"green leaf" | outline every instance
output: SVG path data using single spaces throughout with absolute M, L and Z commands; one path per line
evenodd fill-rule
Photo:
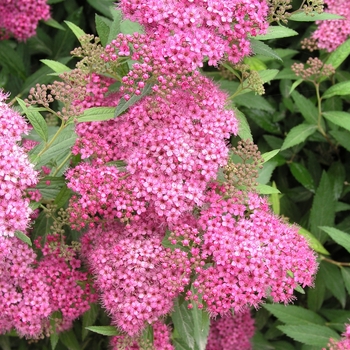
M 278 194 L 276 193 L 274 193 L 270 195 L 270 204 L 271 202 L 273 212 L 277 215 L 280 215 L 280 199 Z M 276 183 L 273 180 L 272 185 L 272 187 L 277 189 Z
M 126 34 L 132 34 L 136 32 L 139 33 L 144 33 L 143 27 L 137 22 L 135 22 L 128 20 L 124 20 L 120 23 L 120 27 L 121 33 Z
M 338 68 L 347 58 L 350 54 L 350 39 L 349 39 L 339 46 L 336 50 L 332 52 L 326 61 L 325 64 L 331 64 L 334 68 Z
M 58 333 L 55 332 L 50 334 L 50 339 L 51 349 L 54 350 L 55 350 L 56 347 L 59 340 L 59 338 Z
M 15 231 L 15 236 L 25 243 L 29 245 L 30 246 L 32 246 L 32 243 L 29 237 L 22 232 L 18 230 Z
M 249 108 L 251 108 L 252 104 L 252 101 L 254 101 L 254 108 L 257 109 L 266 111 L 270 112 L 274 112 L 275 108 L 263 97 L 259 95 L 257 95 L 252 91 L 245 94 L 235 96 L 233 100 L 235 104 Z
M 239 127 L 238 136 L 243 140 L 253 140 L 253 138 L 251 132 L 250 127 L 248 123 L 244 114 L 240 111 L 236 109 L 235 110 L 235 114 L 239 122 Z
M 315 192 L 315 186 L 314 181 L 310 173 L 302 164 L 293 162 L 289 164 L 290 169 L 292 174 L 298 182 L 302 184 L 304 187 L 313 192 Z
M 106 46 L 108 43 L 108 39 L 110 31 L 110 26 L 111 28 L 112 21 L 104 17 L 100 16 L 97 14 L 95 14 L 95 18 L 96 28 L 97 33 L 101 41 L 102 46 Z
M 325 298 L 325 293 L 326 289 L 325 282 L 322 278 L 322 277 L 317 274 L 316 277 L 315 282 L 315 286 L 314 288 L 310 288 L 308 289 L 307 298 L 307 305 L 309 309 L 314 311 L 318 311 L 321 307 Z
M 350 133 L 349 131 L 335 130 L 330 130 L 329 133 L 338 143 L 348 151 L 350 152 Z
M 323 112 L 323 116 L 328 120 L 335 124 L 344 128 L 349 131 L 350 131 L 350 113 L 343 112 L 339 111 L 326 111 L 328 112 Z
M 288 19 L 293 21 L 308 22 L 312 22 L 322 20 L 327 20 L 344 19 L 344 17 L 336 14 L 333 14 L 325 12 L 318 14 L 320 13 L 315 12 L 315 11 L 308 14 L 301 10 L 301 12 L 296 12 L 291 14 L 291 15 Z
M 328 343 L 330 338 L 336 339 L 340 338 L 338 334 L 334 331 L 326 326 L 316 325 L 288 325 L 284 326 L 278 326 L 277 328 L 279 329 L 288 336 L 295 340 L 308 345 L 313 345 L 321 347 L 326 347 Z
M 289 94 L 293 94 L 292 93 L 296 88 L 297 87 L 303 82 L 303 79 L 299 79 L 295 81 L 292 85 L 290 89 Z M 309 101 L 308 99 L 307 101 Z
M 276 193 L 281 193 L 278 189 L 271 186 L 270 186 L 263 184 L 258 184 L 256 187 L 256 189 L 260 194 L 265 195 Z
M 265 185 L 270 181 L 272 174 L 276 167 L 277 167 L 278 163 L 277 161 L 270 160 L 266 162 L 264 162 L 263 167 L 264 168 L 260 169 L 259 168 L 258 175 L 259 173 L 257 181 L 259 184 Z M 275 189 L 277 190 L 276 186 Z
M 318 121 L 318 111 L 316 107 L 311 101 L 300 94 L 296 91 L 292 91 L 291 95 L 295 102 L 300 112 L 305 119 L 309 124 L 313 124 L 317 125 Z
M 111 12 L 113 20 L 111 24 L 109 29 L 109 33 L 108 37 L 107 44 L 109 43 L 116 38 L 118 34 L 122 32 L 121 24 L 122 22 L 122 17 L 123 17 L 122 13 L 120 9 L 113 9 Z
M 349 295 L 350 295 L 350 268 L 344 267 L 341 268 L 341 273 L 343 278 L 344 284 L 346 288 Z
M 258 35 L 253 38 L 255 38 L 259 40 L 266 40 L 282 38 L 294 36 L 298 35 L 298 32 L 295 31 L 289 28 L 281 26 L 269 26 L 266 34 Z
M 306 324 L 304 325 L 315 324 L 324 325 L 326 322 L 326 320 L 317 314 L 317 313 L 299 306 L 290 305 L 272 304 L 265 304 L 262 306 L 266 309 L 282 322 L 291 325 L 299 325 Z
M 328 175 L 326 172 L 323 172 L 320 183 L 316 191 L 312 205 L 309 222 L 311 231 L 319 241 L 323 244 L 328 236 L 318 227 L 321 226 L 333 226 L 334 222 L 335 214 L 335 207 L 336 201 L 332 192 L 330 189 L 332 185 Z
M 62 343 L 70 350 L 81 350 L 81 347 L 77 339 L 73 330 L 68 330 L 70 331 L 66 331 L 59 334 L 59 338 Z
M 343 192 L 344 184 L 344 183 L 346 179 L 346 174 L 345 169 L 343 165 L 340 161 L 336 161 L 338 162 L 333 162 L 331 166 L 328 170 L 328 174 L 330 181 L 332 185 L 332 191 L 333 195 L 336 200 L 339 200 Z
M 114 7 L 116 2 L 114 1 L 116 0 L 87 0 L 88 3 L 94 8 L 105 16 L 107 17 L 111 17 L 111 9 L 112 5 Z
M 53 60 L 45 59 L 40 60 L 40 61 L 50 68 L 56 73 L 60 74 L 62 73 L 71 71 L 71 69 L 65 65 L 59 62 Z
M 187 344 L 182 338 L 174 337 L 172 340 L 175 346 L 175 350 L 193 350 L 193 348 L 190 348 Z
M 52 18 L 47 19 L 49 20 L 44 21 L 45 24 L 51 27 L 61 30 L 66 30 L 62 25 Z
M 277 150 L 274 150 L 267 152 L 263 154 L 262 155 L 263 163 L 267 162 L 268 161 L 274 157 L 279 153 L 280 149 L 275 149 Z
M 346 82 L 341 82 L 336 84 L 332 86 L 328 89 L 325 92 L 322 97 L 324 99 L 332 97 L 336 95 L 341 96 L 346 95 L 350 95 L 350 82 L 348 81 L 344 81 Z
M 316 131 L 317 127 L 317 125 L 312 125 L 305 123 L 303 123 L 295 127 L 293 127 L 287 135 L 283 144 L 281 150 L 284 150 L 294 146 L 305 141 L 306 139 Z
M 305 229 L 301 227 L 298 232 L 298 233 L 306 238 L 308 242 L 310 247 L 317 252 L 326 255 L 330 255 L 330 254 L 316 238 L 316 237 L 311 234 L 310 232 Z
M 305 294 L 305 292 L 303 288 L 299 285 L 298 285 L 293 289 L 296 291 L 302 294 Z
M 179 336 L 190 349 L 195 349 L 194 327 L 194 323 L 191 314 L 191 310 L 187 308 L 188 302 L 183 301 L 180 305 L 179 298 L 177 298 L 174 303 L 174 310 L 171 316 L 173 322 Z
M 94 304 L 90 304 L 90 309 L 83 314 L 82 319 L 82 340 L 84 341 L 87 335 L 88 335 L 88 331 L 87 327 L 92 326 L 95 322 L 97 318 L 99 312 L 99 308 L 97 304 L 93 303 Z
M 73 23 L 69 21 L 64 21 L 74 34 L 81 44 L 80 38 L 87 34 L 83 31 L 83 30 Z
M 350 234 L 347 233 L 339 230 L 333 227 L 324 226 L 320 226 L 320 230 L 321 229 L 327 233 L 335 242 L 343 247 L 350 253 Z
M 65 205 L 72 195 L 73 194 L 72 190 L 69 189 L 65 183 L 61 188 L 60 190 L 55 197 L 54 202 L 55 205 L 57 205 L 57 208 L 61 208 Z
M 279 70 L 277 69 L 266 69 L 268 70 L 259 71 L 258 73 L 263 82 L 264 83 L 268 82 L 274 79 L 279 72 Z
M 65 181 L 63 177 L 57 177 L 47 176 L 43 178 L 42 178 L 36 187 L 40 192 L 45 200 L 54 200 L 61 190 L 61 188 L 65 185 Z M 45 184 L 48 180 L 50 183 L 50 185 Z
M 10 73 L 23 80 L 27 79 L 26 78 L 26 75 L 25 68 L 22 57 L 20 56 L 18 52 L 13 49 L 9 41 L 3 40 L 4 41 L 0 41 L 0 65 L 1 65 L 7 69 Z
M 90 327 L 86 327 L 86 329 L 95 333 L 107 336 L 116 336 L 122 334 L 113 326 L 88 326 Z
M 331 292 L 334 297 L 338 299 L 342 307 L 344 308 L 346 303 L 346 293 L 344 284 L 339 267 L 333 264 L 322 261 L 318 273 L 321 276 L 319 277 L 324 279 L 327 289 Z
M 77 119 L 79 123 L 83 122 L 104 121 L 109 120 L 114 118 L 115 111 L 115 107 L 94 107 L 84 110 L 83 115 L 78 117 Z
M 281 57 L 270 47 L 267 45 L 263 43 L 258 40 L 250 39 L 251 47 L 252 50 L 255 55 L 260 55 L 268 57 L 271 57 L 278 60 L 282 61 Z
M 152 84 L 147 83 L 145 87 L 140 95 L 132 95 L 128 101 L 127 101 L 123 98 L 121 99 L 116 108 L 115 111 L 114 117 L 116 118 L 117 117 L 124 113 L 127 109 L 133 105 L 145 96 L 149 94 L 151 92 Z
M 48 129 L 47 124 L 45 120 L 42 115 L 38 112 L 33 110 L 31 107 L 27 108 L 25 102 L 19 98 L 17 96 L 16 98 L 17 102 L 18 102 L 34 129 L 40 137 L 40 138 L 46 142 L 48 141 Z

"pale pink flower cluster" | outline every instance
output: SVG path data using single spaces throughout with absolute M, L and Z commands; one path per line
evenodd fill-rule
M 174 346 L 170 343 L 170 329 L 163 323 L 158 321 L 153 324 L 153 346 L 154 350 L 174 350 Z M 120 350 L 120 343 L 122 343 L 125 337 L 123 336 L 116 336 L 112 337 L 110 343 L 112 347 L 112 350 Z M 141 346 L 135 341 L 133 345 L 126 347 L 125 350 L 143 350 L 142 344 Z
M 235 314 L 236 315 L 229 314 L 216 320 L 211 321 L 210 330 L 206 350 L 231 350 L 235 349 L 244 350 L 251 350 L 252 348 L 250 341 L 254 334 L 255 330 L 254 325 L 254 321 L 249 311 L 244 312 Z
M 22 336 L 29 338 L 38 338 L 53 331 L 50 327 L 50 316 L 55 312 L 60 312 L 60 319 L 56 321 L 56 333 L 71 328 L 73 320 L 89 309 L 89 303 L 95 300 L 87 282 L 87 274 L 79 271 L 80 261 L 72 250 L 65 248 L 66 259 L 61 256 L 60 236 L 48 236 L 46 244 L 42 250 L 43 256 L 38 263 L 36 253 L 26 244 L 15 237 L 10 238 L 0 237 L 0 302 L 1 308 L 0 333 L 4 333 L 14 328 Z M 83 289 L 77 282 L 86 284 Z
M 0 39 L 7 39 L 12 36 L 18 40 L 23 41 L 35 35 L 36 33 L 36 29 L 40 20 L 48 20 L 50 17 L 50 8 L 46 0 L 0 0 Z
M 173 300 L 184 288 L 188 284 L 191 271 L 186 253 L 179 250 L 172 251 L 163 247 L 161 241 L 164 231 L 159 227 L 154 219 L 157 216 L 153 214 L 153 217 L 149 215 L 141 217 L 139 221 L 126 226 L 118 223 L 102 226 L 90 230 L 82 237 L 83 254 L 87 259 L 96 278 L 96 285 L 101 294 L 102 303 L 112 318 L 112 323 L 132 336 L 139 334 L 144 327 L 157 321 L 159 317 L 164 316 L 172 310 Z
M 320 21 L 316 22 L 318 25 L 318 29 L 313 33 L 312 38 L 316 40 L 319 48 L 327 50 L 329 52 L 333 51 L 340 45 L 347 40 L 350 34 L 350 8 L 348 0 L 325 0 L 325 4 L 328 6 L 325 12 L 341 15 L 345 19 Z
M 251 53 L 249 38 L 265 31 L 268 25 L 266 18 L 268 11 L 268 6 L 266 0 L 215 0 L 211 1 L 195 0 L 191 1 L 185 0 L 178 1 L 166 0 L 152 0 L 148 1 L 130 0 L 123 0 L 118 3 L 126 18 L 137 21 L 144 26 L 146 34 L 152 38 L 155 54 L 164 61 L 177 61 L 186 68 L 192 68 L 201 67 L 204 59 L 208 60 L 209 65 L 217 65 L 224 57 L 232 62 L 237 63 L 245 56 Z
M 337 341 L 338 340 L 331 339 L 329 344 L 328 345 L 327 350 L 346 350 L 350 349 L 350 325 L 346 325 L 346 329 L 344 333 L 341 335 L 343 336 L 342 339 Z M 325 350 L 327 349 L 322 349 Z
M 20 114 L 9 107 L 5 102 L 7 95 L 0 90 L 0 236 L 14 236 L 16 230 L 25 231 L 28 224 L 29 217 L 32 211 L 29 206 L 30 199 L 24 197 L 25 190 L 36 185 L 37 181 L 37 172 L 34 170 L 34 166 L 29 162 L 28 157 L 24 150 L 18 143 L 21 139 L 21 135 L 28 132 L 28 127 L 24 119 Z

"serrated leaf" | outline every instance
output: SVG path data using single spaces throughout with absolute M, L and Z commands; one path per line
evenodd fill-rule
M 277 150 L 274 150 L 267 152 L 263 154 L 262 155 L 263 163 L 267 162 L 268 161 L 273 158 L 273 157 L 279 153 L 280 149 L 275 149 Z
M 121 33 L 126 34 L 132 34 L 136 32 L 139 33 L 144 33 L 143 27 L 137 22 L 135 22 L 128 20 L 124 20 L 120 23 L 120 27 Z
M 303 123 L 295 127 L 293 127 L 287 135 L 283 144 L 281 150 L 284 150 L 294 146 L 305 141 L 306 139 L 316 131 L 317 127 L 317 125 L 312 125 L 305 123 Z
M 332 185 L 332 192 L 335 199 L 338 200 L 342 196 L 344 185 L 344 183 L 346 179 L 346 174 L 344 166 L 340 161 L 336 161 L 338 162 L 333 162 L 331 166 L 328 171 L 328 175 L 331 183 Z
M 328 120 L 337 125 L 342 127 L 347 130 L 350 131 L 350 113 L 348 113 L 340 111 L 326 111 L 328 112 L 323 112 L 323 116 Z
M 82 340 L 86 340 L 85 339 L 88 334 L 88 330 L 87 327 L 92 326 L 95 322 L 99 312 L 99 308 L 97 304 L 93 303 L 94 304 L 90 304 L 90 309 L 83 314 L 82 319 Z
M 54 200 L 61 190 L 61 188 L 65 185 L 65 181 L 63 177 L 58 177 L 46 176 L 40 180 L 36 187 L 40 192 L 45 200 Z M 49 182 L 49 185 L 46 183 Z
M 235 112 L 235 114 L 239 122 L 239 127 L 238 136 L 243 140 L 253 140 L 253 138 L 251 132 L 250 127 L 248 123 L 244 114 L 240 111 L 236 109 Z
M 83 115 L 78 117 L 77 119 L 79 123 L 83 122 L 104 121 L 109 120 L 114 118 L 115 111 L 115 107 L 94 107 L 84 110 Z
M 318 226 L 333 226 L 334 222 L 335 214 L 335 207 L 336 201 L 331 190 L 330 189 L 332 185 L 329 177 L 326 172 L 323 172 L 320 182 L 315 194 L 312 205 L 311 210 L 309 222 L 311 231 L 320 242 L 324 243 L 327 237 L 327 236 Z
M 117 37 L 118 34 L 122 32 L 121 26 L 122 20 L 123 15 L 120 9 L 112 9 L 111 12 L 113 20 L 111 24 L 109 29 L 109 33 L 107 43 L 108 44 Z
M 182 302 L 180 306 L 179 298 L 177 298 L 174 303 L 174 310 L 171 315 L 172 320 L 179 336 L 190 349 L 195 349 L 194 329 L 194 325 L 193 320 L 190 313 L 191 311 L 187 308 L 188 302 Z
M 87 0 L 88 3 L 94 8 L 105 16 L 107 17 L 111 17 L 111 8 L 115 6 L 115 0 L 97 0 L 99 1 L 93 0 Z
M 256 55 L 254 56 L 248 56 L 244 57 L 243 61 L 245 65 L 246 64 L 249 65 L 250 70 L 258 71 L 262 70 L 267 69 L 267 67 L 265 63 Z M 263 58 L 266 59 L 266 57 Z
M 343 247 L 350 253 L 350 234 L 347 233 L 339 230 L 333 227 L 324 226 L 320 226 L 320 230 L 321 229 L 327 233 L 335 242 Z
M 288 19 L 293 21 L 308 22 L 312 22 L 322 20 L 327 20 L 344 19 L 344 17 L 336 14 L 327 13 L 327 12 L 320 13 L 320 14 L 314 11 L 308 14 L 301 10 L 301 12 L 292 13 L 290 17 Z
M 270 186 L 263 184 L 259 184 L 256 186 L 256 190 L 257 190 L 259 194 L 266 195 L 276 193 L 281 193 L 278 189 L 271 186 Z
M 101 41 L 102 46 L 106 46 L 108 43 L 108 39 L 110 31 L 110 27 L 112 23 L 112 21 L 104 17 L 100 16 L 97 14 L 95 14 L 95 18 L 96 30 L 99 37 Z
M 340 338 L 338 334 L 334 331 L 326 326 L 316 325 L 286 325 L 276 327 L 288 336 L 295 340 L 308 345 L 320 346 L 321 347 L 326 347 L 328 343 L 330 338 L 336 339 Z
M 326 292 L 325 282 L 322 278 L 322 276 L 320 277 L 317 273 L 315 281 L 315 286 L 314 288 L 310 288 L 308 289 L 307 298 L 307 304 L 309 309 L 313 311 L 318 311 L 321 307 L 325 298 L 325 290 Z
M 274 79 L 279 72 L 279 70 L 277 69 L 266 69 L 268 70 L 259 71 L 258 73 L 263 82 L 264 83 L 268 82 Z
M 272 304 L 265 304 L 262 306 L 266 309 L 282 322 L 290 325 L 315 324 L 324 325 L 326 322 L 326 320 L 317 314 L 317 313 L 299 306 L 290 305 Z
M 299 227 L 298 233 L 306 238 L 310 247 L 317 252 L 326 255 L 330 255 L 330 254 L 317 239 L 317 238 L 310 233 L 310 232 L 305 229 L 301 227 L 300 229 Z
M 350 152 L 350 133 L 349 131 L 335 130 L 330 130 L 329 133 L 338 143 L 348 151 Z
M 304 187 L 313 192 L 315 192 L 315 186 L 314 181 L 310 173 L 302 164 L 293 162 L 289 164 L 289 165 L 291 172 L 296 180 L 304 186 Z
M 291 94 L 296 88 L 297 87 L 303 82 L 303 79 L 299 79 L 295 81 L 292 85 L 290 89 L 289 94 Z
M 259 95 L 257 95 L 252 91 L 245 94 L 242 94 L 234 97 L 233 100 L 235 104 L 249 108 L 251 108 L 252 104 L 252 101 L 254 101 L 254 108 L 257 109 L 266 111 L 270 112 L 274 112 L 275 108 L 263 97 Z
M 121 99 L 116 108 L 115 111 L 114 117 L 116 118 L 117 117 L 124 113 L 127 109 L 133 105 L 145 96 L 149 94 L 150 93 L 152 88 L 152 84 L 147 83 L 145 87 L 140 95 L 132 95 L 129 100 L 126 101 L 124 98 Z
M 309 124 L 313 124 L 317 125 L 318 121 L 318 111 L 316 107 L 311 101 L 300 94 L 296 91 L 292 91 L 291 95 L 297 106 L 300 112 L 305 119 Z
M 259 184 L 266 185 L 270 180 L 273 172 L 277 166 L 278 164 L 278 162 L 270 160 L 263 164 L 263 168 L 258 170 L 258 177 L 257 181 Z
M 59 334 L 59 338 L 62 343 L 70 350 L 81 350 L 81 347 L 72 329 L 68 331 L 62 332 Z
M 73 23 L 69 21 L 64 21 L 74 34 L 79 41 L 81 43 L 80 39 L 86 34 L 83 30 Z
M 122 334 L 113 326 L 88 326 L 90 327 L 86 327 L 86 329 L 95 333 L 107 336 L 116 336 Z
M 0 42 L 0 64 L 8 69 L 9 72 L 17 77 L 18 77 L 23 80 L 27 79 L 26 78 L 25 67 L 23 61 L 23 60 L 17 51 L 13 49 L 9 42 L 5 40 L 1 41 Z
M 56 73 L 60 74 L 62 73 L 71 71 L 71 69 L 65 65 L 57 61 L 46 59 L 39 60 L 50 68 Z
M 29 245 L 30 246 L 32 246 L 32 243 L 29 237 L 22 232 L 18 230 L 15 231 L 15 236 L 25 243 Z
M 338 95 L 336 96 L 350 95 L 350 82 L 348 81 L 344 81 L 346 82 L 341 82 L 334 85 L 327 89 L 323 95 L 322 98 L 323 99 L 329 98 Z
M 350 54 L 350 39 L 349 39 L 339 46 L 336 50 L 332 52 L 326 61 L 325 64 L 331 64 L 335 69 L 339 67 L 347 58 Z
M 268 57 L 282 61 L 281 57 L 270 47 L 267 45 L 263 43 L 258 40 L 250 39 L 251 47 L 252 50 L 255 55 L 260 55 Z
M 255 39 L 262 40 L 266 40 L 282 38 L 294 36 L 298 35 L 298 32 L 295 31 L 289 28 L 281 26 L 269 26 L 266 34 L 258 35 L 254 37 Z
M 174 337 L 172 340 L 175 346 L 175 350 L 194 350 L 188 346 L 185 341 L 181 338 Z

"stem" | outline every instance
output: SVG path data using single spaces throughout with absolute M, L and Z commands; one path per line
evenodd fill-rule
M 334 260 L 327 258 L 323 256 L 320 256 L 320 260 L 322 260 L 338 266 L 338 267 L 349 266 L 350 266 L 350 262 L 338 262 Z
M 71 156 L 72 154 L 70 151 L 69 154 L 67 156 L 56 169 L 52 176 L 56 176 L 60 169 L 61 169 Z
M 21 96 L 23 94 L 20 93 L 16 95 L 8 104 L 9 108 L 10 107 L 16 102 L 16 98 Z

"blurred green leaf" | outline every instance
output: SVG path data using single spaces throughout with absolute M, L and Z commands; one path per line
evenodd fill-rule
M 325 64 L 331 64 L 334 68 L 338 68 L 347 58 L 350 54 L 350 39 L 348 39 L 329 55 L 330 56 L 326 59 Z
M 113 326 L 88 326 L 90 327 L 86 327 L 86 329 L 92 332 L 103 335 L 108 336 L 116 336 L 122 334 Z
M 287 135 L 281 148 L 281 150 L 284 150 L 294 146 L 305 141 L 306 139 L 316 131 L 317 127 L 316 125 L 311 125 L 306 123 L 302 123 L 292 128 Z
M 293 21 L 308 22 L 312 22 L 322 20 L 326 20 L 345 19 L 342 16 L 325 12 L 318 14 L 320 13 L 314 12 L 316 11 L 307 14 L 302 10 L 298 11 L 300 12 L 295 12 L 291 14 L 291 15 L 288 19 Z
M 268 40 L 282 38 L 294 36 L 298 35 L 298 32 L 286 27 L 277 25 L 279 26 L 269 26 L 266 34 L 263 34 L 255 36 L 254 38 L 258 40 Z
M 89 108 L 84 111 L 82 116 L 77 117 L 78 123 L 83 122 L 104 121 L 109 120 L 114 118 L 115 111 L 116 107 L 91 107 L 93 108 Z
M 293 162 L 289 164 L 289 165 L 291 172 L 297 181 L 303 185 L 304 187 L 313 192 L 315 192 L 315 185 L 312 177 L 308 170 L 302 165 L 303 164 Z
M 347 233 L 339 230 L 333 227 L 324 226 L 320 226 L 320 230 L 321 229 L 327 233 L 336 243 L 343 247 L 350 253 L 350 234 Z

